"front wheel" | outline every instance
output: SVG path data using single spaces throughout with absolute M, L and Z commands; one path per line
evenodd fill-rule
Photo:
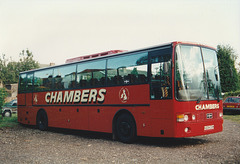
M 116 135 L 119 141 L 126 143 L 131 143 L 135 141 L 136 139 L 136 126 L 135 122 L 133 118 L 130 114 L 124 113 L 125 114 L 121 114 L 117 119 L 116 124 Z
M 38 129 L 42 131 L 43 131 L 47 130 L 48 126 L 48 119 L 47 114 L 44 110 L 40 110 L 37 115 L 36 124 Z

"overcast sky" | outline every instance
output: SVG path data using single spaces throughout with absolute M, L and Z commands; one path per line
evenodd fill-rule
M 34 54 L 34 59 L 43 64 L 48 64 L 51 62 L 58 64 L 64 63 L 66 59 L 79 56 L 86 55 L 109 50 L 133 50 L 175 41 L 191 41 L 206 44 L 215 47 L 219 44 L 229 44 L 234 48 L 240 61 L 240 0 L 0 0 L 0 55 L 5 54 L 8 58 L 11 57 L 17 62 L 19 54 L 23 49 L 28 49 Z

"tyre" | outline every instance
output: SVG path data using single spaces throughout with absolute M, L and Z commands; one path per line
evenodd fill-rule
M 11 117 L 12 115 L 12 114 L 10 110 L 5 110 L 7 111 L 4 111 L 2 116 L 5 117 Z
M 47 130 L 48 126 L 48 119 L 47 114 L 44 110 L 40 110 L 37 115 L 36 124 L 38 129 L 42 131 L 43 131 Z
M 135 141 L 136 139 L 136 126 L 135 122 L 133 118 L 130 114 L 126 113 L 122 113 L 117 119 L 116 124 L 116 136 L 118 140 L 124 143 L 131 143 Z

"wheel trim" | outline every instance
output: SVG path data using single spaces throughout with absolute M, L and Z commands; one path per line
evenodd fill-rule
M 40 117 L 39 124 L 40 126 L 44 126 L 46 123 L 46 119 L 44 117 Z
M 120 133 L 122 136 L 127 137 L 131 136 L 131 127 L 129 123 L 127 122 L 121 122 L 119 126 Z
M 130 114 L 126 113 L 123 113 L 119 115 L 116 120 L 115 130 L 116 136 L 118 140 L 124 143 L 133 143 L 137 136 L 136 133 L 136 125 L 134 119 Z
M 10 112 L 6 111 L 8 112 L 5 112 L 4 116 L 6 117 L 10 117 Z

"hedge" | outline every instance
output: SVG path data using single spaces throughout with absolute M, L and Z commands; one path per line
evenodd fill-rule
M 234 92 L 230 91 L 232 92 L 228 92 L 224 93 L 223 99 L 224 98 L 225 100 L 226 97 L 233 96 L 240 96 L 240 90 Z
M 5 88 L 0 88 L 0 109 L 1 111 L 3 104 L 4 106 L 5 101 L 5 97 L 6 98 L 8 94 Z

